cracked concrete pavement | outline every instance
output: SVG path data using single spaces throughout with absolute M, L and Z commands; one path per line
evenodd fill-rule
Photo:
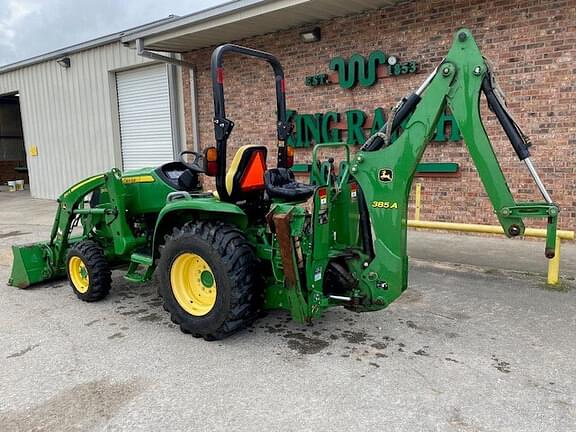
M 418 232 L 410 234 L 411 273 L 409 290 L 386 310 L 358 315 L 340 308 L 332 310 L 310 328 L 293 322 L 285 312 L 272 312 L 257 321 L 253 327 L 226 340 L 208 343 L 183 334 L 170 322 L 156 294 L 156 282 L 139 285 L 130 284 L 115 271 L 111 295 L 102 302 L 89 304 L 78 301 L 65 281 L 58 281 L 22 291 L 6 285 L 10 268 L 9 245 L 46 239 L 53 216 L 54 203 L 28 199 L 15 200 L 0 192 L 0 200 L 13 199 L 0 207 L 0 431 L 144 430 L 283 430 L 497 431 L 572 431 L 576 429 L 576 342 L 576 291 L 574 285 L 573 249 L 567 247 L 562 269 L 565 276 L 563 290 L 546 289 L 541 268 L 535 267 L 543 251 L 543 243 L 477 237 L 469 243 L 468 237 Z M 519 256 L 517 264 L 497 258 L 509 251 Z M 531 272 L 520 270 L 529 263 Z

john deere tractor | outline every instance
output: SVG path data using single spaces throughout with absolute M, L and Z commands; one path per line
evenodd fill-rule
M 223 338 L 251 324 L 262 309 L 287 309 L 298 322 L 310 322 L 331 306 L 342 306 L 357 312 L 381 310 L 390 304 L 407 288 L 408 259 L 406 250 L 408 197 L 416 167 L 435 130 L 439 118 L 448 107 L 453 114 L 502 227 L 509 237 L 524 235 L 523 218 L 547 218 L 548 230 L 545 255 L 553 257 L 558 212 L 529 159 L 528 140 L 508 111 L 490 66 L 481 54 L 469 30 L 459 29 L 448 54 L 417 90 L 398 103 L 386 125 L 355 151 L 344 143 L 317 144 L 314 150 L 309 184 L 297 183 L 291 169 L 293 153 L 287 142 L 292 130 L 286 116 L 284 73 L 279 61 L 269 53 L 229 44 L 218 47 L 212 55 L 211 73 L 213 84 L 215 145 L 201 153 L 184 151 L 180 160 L 157 167 L 124 172 L 115 169 L 86 179 L 66 190 L 58 200 L 59 206 L 49 241 L 13 247 L 14 261 L 10 284 L 21 288 L 67 275 L 76 296 L 88 302 L 104 299 L 111 289 L 111 269 L 125 268 L 125 278 L 136 283 L 150 280 L 155 270 L 159 275 L 159 292 L 170 317 L 185 332 L 210 340 Z M 240 147 L 227 167 L 228 142 L 235 123 L 226 117 L 222 60 L 228 52 L 268 62 L 274 72 L 277 119 L 277 167 L 268 167 L 267 146 L 251 145 Z M 479 104 L 482 92 L 520 159 L 526 165 L 544 198 L 542 202 L 515 203 L 481 120 Z M 320 151 L 345 154 L 341 161 L 319 161 Z M 202 190 L 201 177 L 215 176 L 216 192 Z

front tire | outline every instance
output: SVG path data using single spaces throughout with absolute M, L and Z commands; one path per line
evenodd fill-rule
M 91 240 L 84 240 L 77 243 L 69 249 L 67 256 L 67 271 L 68 279 L 77 297 L 84 301 L 89 302 L 99 301 L 107 296 L 111 287 L 111 271 L 102 249 L 97 243 Z
M 175 229 L 172 235 L 168 235 L 159 260 L 160 291 L 164 301 L 164 307 L 171 315 L 172 321 L 180 326 L 182 331 L 209 340 L 222 339 L 250 325 L 257 316 L 261 301 L 261 292 L 257 269 L 257 259 L 252 248 L 243 233 L 235 226 L 219 223 L 203 221 L 187 225 L 180 229 Z

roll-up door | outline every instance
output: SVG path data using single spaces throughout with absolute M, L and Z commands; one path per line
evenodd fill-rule
M 170 106 L 170 100 L 167 68 L 165 64 L 161 64 L 117 73 L 116 78 L 120 126 L 121 147 L 124 170 L 136 169 L 151 166 L 155 166 L 174 160 L 174 152 Z

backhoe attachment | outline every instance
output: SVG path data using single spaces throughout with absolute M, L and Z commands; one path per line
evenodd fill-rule
M 386 125 L 366 141 L 352 162 L 351 172 L 360 185 L 360 210 L 363 251 L 372 258 L 364 264 L 364 270 L 360 277 L 361 287 L 374 303 L 391 303 L 407 286 L 407 253 L 406 248 L 408 199 L 416 167 L 433 135 L 439 117 L 448 107 L 455 118 L 487 194 L 493 205 L 495 213 L 507 236 L 521 236 L 525 232 L 523 218 L 547 218 L 546 258 L 554 257 L 558 208 L 552 201 L 530 159 L 529 142 L 507 109 L 488 62 L 484 59 L 469 30 L 461 29 L 456 34 L 451 48 L 446 57 L 417 90 L 398 104 Z M 521 161 L 525 163 L 543 197 L 543 202 L 516 203 L 511 193 L 481 119 L 479 102 L 481 93 L 485 94 L 489 108 L 493 111 Z

